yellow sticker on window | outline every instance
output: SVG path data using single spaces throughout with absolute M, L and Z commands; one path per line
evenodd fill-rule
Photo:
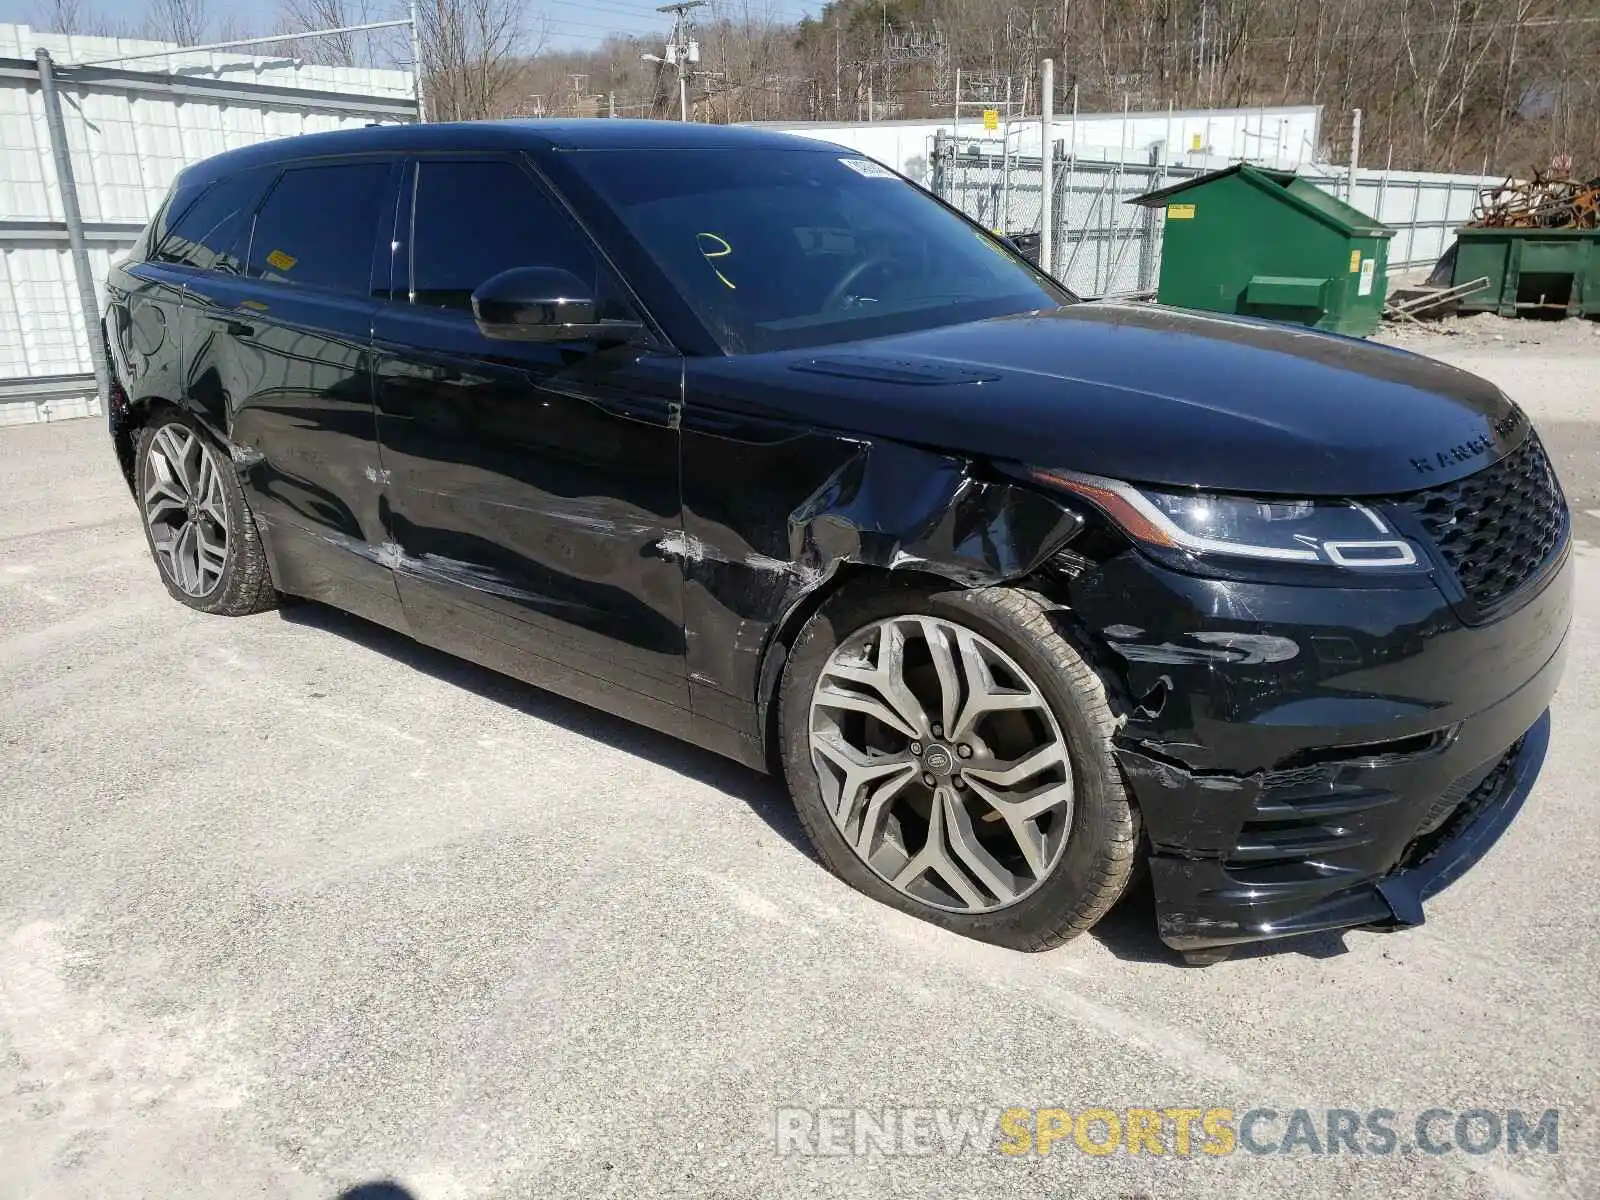
M 1360 250 L 1351 250 L 1349 272 L 1352 273 L 1357 273 L 1361 270 L 1362 256 Z
M 1169 204 L 1166 210 L 1167 218 L 1172 219 L 1194 219 L 1196 214 L 1196 206 L 1192 204 Z
M 296 258 L 280 250 L 274 250 L 266 255 L 266 262 L 275 269 L 281 271 L 288 271 L 297 263 Z

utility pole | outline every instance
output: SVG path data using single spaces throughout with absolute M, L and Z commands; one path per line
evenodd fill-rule
M 1053 273 L 1054 229 L 1053 199 L 1054 185 L 1053 175 L 1054 63 L 1047 57 L 1041 64 L 1041 163 L 1040 248 L 1039 266 L 1048 275 Z
M 705 5 L 709 0 L 679 0 L 679 2 L 659 6 L 656 11 L 674 16 L 674 27 L 663 56 L 643 55 L 644 60 L 676 66 L 677 74 L 681 121 L 688 122 L 687 82 L 691 64 L 699 62 L 699 42 L 692 37 L 692 11 Z
M 834 98 L 833 116 L 836 121 L 840 118 L 842 110 L 842 86 L 841 82 L 842 54 L 841 33 L 838 12 L 837 8 L 834 13 L 835 29 Z
M 1345 202 L 1352 203 L 1355 195 L 1356 181 L 1360 155 L 1362 127 L 1362 109 L 1358 107 L 1352 110 L 1352 123 L 1349 174 L 1348 172 Z
M 411 47 L 415 97 L 418 109 L 418 123 L 427 123 L 427 116 L 424 77 L 425 73 L 422 51 L 417 0 L 408 0 L 408 19 Z
M 1070 45 L 1070 18 L 1071 0 L 1062 0 L 1061 51 L 1062 55 L 1063 83 L 1067 78 L 1076 77 L 1071 74 L 1073 60 Z
M 882 41 L 880 53 L 880 60 L 883 65 L 884 79 L 884 89 L 886 98 L 893 94 L 892 60 L 889 51 L 889 41 L 888 0 L 883 0 L 882 7 Z M 872 107 L 869 102 L 869 120 L 872 113 Z

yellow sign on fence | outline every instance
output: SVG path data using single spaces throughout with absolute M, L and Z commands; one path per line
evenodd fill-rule
M 983 122 L 985 130 L 994 130 L 998 129 L 999 123 L 999 115 L 997 110 L 983 110 Z

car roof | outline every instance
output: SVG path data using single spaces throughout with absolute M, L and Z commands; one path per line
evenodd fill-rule
M 747 150 L 768 149 L 839 153 L 840 147 L 797 135 L 755 128 L 686 122 L 589 118 L 585 119 L 537 119 L 372 126 L 272 140 L 220 154 L 190 168 L 185 175 L 205 178 L 258 166 L 309 158 L 370 153 L 405 153 L 435 150 L 488 149 L 558 150 L 715 149 Z

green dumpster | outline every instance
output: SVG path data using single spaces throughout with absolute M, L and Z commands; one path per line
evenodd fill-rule
M 1459 285 L 1487 277 L 1490 285 L 1462 298 L 1462 311 L 1492 311 L 1508 317 L 1523 315 L 1600 315 L 1600 230 L 1527 228 L 1464 228 L 1458 231 L 1453 283 Z
M 1129 202 L 1166 211 L 1158 299 L 1165 304 L 1212 311 L 1264 317 L 1357 336 L 1369 335 L 1378 327 L 1385 299 L 1387 248 L 1393 231 L 1313 184 L 1291 173 L 1240 164 L 1140 196 Z

